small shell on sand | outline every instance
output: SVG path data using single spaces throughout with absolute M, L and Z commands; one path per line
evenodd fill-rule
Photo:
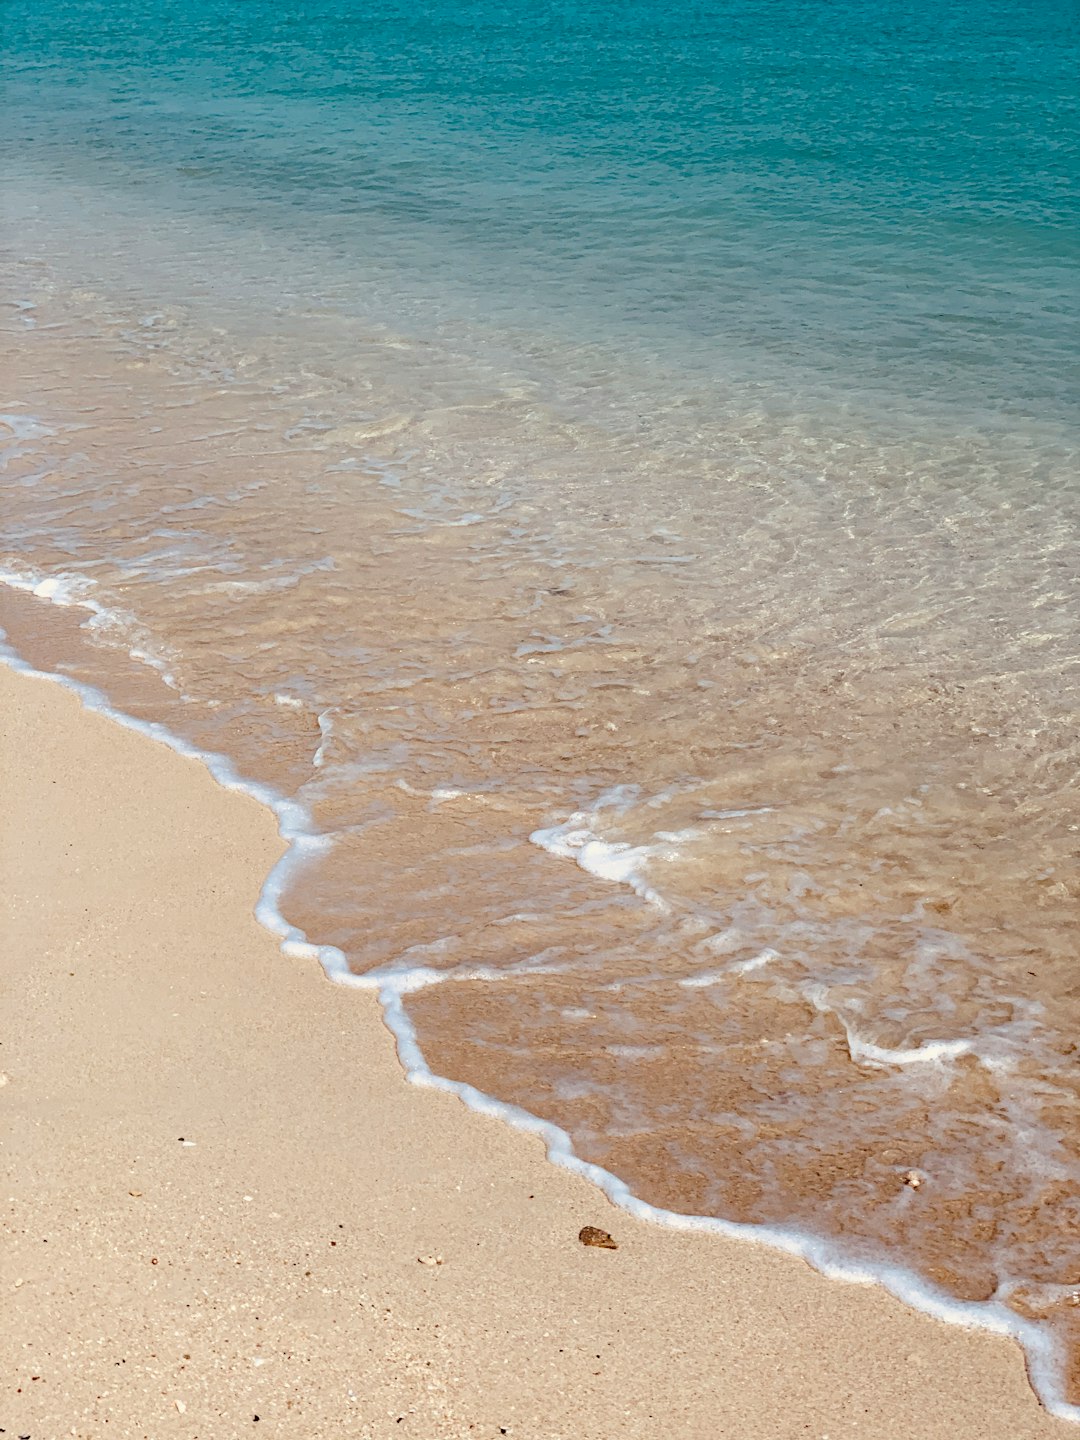
M 418 1263 L 430 1267 L 441 1266 L 444 1262 L 442 1255 L 425 1255 L 418 1257 Z
M 618 1246 L 609 1233 L 599 1228 L 587 1225 L 580 1230 L 578 1238 L 583 1245 L 591 1247 L 615 1250 Z
M 909 1169 L 903 1173 L 901 1178 L 904 1185 L 913 1189 L 919 1189 L 924 1182 L 925 1177 L 920 1171 L 913 1169 Z

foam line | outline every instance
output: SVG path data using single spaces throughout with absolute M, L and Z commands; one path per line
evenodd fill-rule
M 87 610 L 92 618 L 84 623 L 93 628 L 131 628 L 137 625 L 131 613 L 103 606 L 90 595 L 95 582 L 74 572 L 45 577 L 39 572 L 34 576 L 0 567 L 0 583 L 22 592 L 65 608 L 74 607 Z M 158 671 L 163 681 L 173 689 L 177 688 L 175 679 L 169 671 L 167 662 L 137 643 L 128 647 L 130 656 Z
M 652 857 L 671 858 L 675 852 L 668 846 L 633 846 L 625 842 L 608 842 L 599 837 L 588 827 L 592 816 L 577 811 L 565 824 L 534 830 L 529 838 L 537 846 L 558 857 L 571 859 L 582 869 L 597 878 L 628 886 L 642 899 L 665 912 L 670 908 L 658 891 L 648 883 L 643 872 L 646 862 Z
M 818 1011 L 834 1016 L 844 1029 L 848 1051 L 853 1062 L 879 1066 L 893 1066 L 904 1067 L 921 1064 L 946 1063 L 968 1053 L 976 1053 L 975 1043 L 965 1038 L 949 1040 L 927 1041 L 918 1046 L 901 1049 L 882 1046 L 860 1037 L 843 1013 L 828 1002 L 826 987 L 820 983 L 803 987 L 803 992 Z
M 779 952 L 767 947 L 755 957 L 733 963 L 721 970 L 702 971 L 680 979 L 677 983 L 683 988 L 693 989 L 706 988 L 722 983 L 734 976 L 739 976 L 751 973 L 763 968 L 779 957 Z
M 413 990 L 449 977 L 428 967 L 388 966 L 361 976 L 350 971 L 344 953 L 336 947 L 314 944 L 282 915 L 279 904 L 290 875 L 332 846 L 332 838 L 316 833 L 304 807 L 263 784 L 243 778 L 228 757 L 194 746 L 158 723 L 138 720 L 114 708 L 100 690 L 70 677 L 36 669 L 0 638 L 0 661 L 16 671 L 55 683 L 75 693 L 85 708 L 164 745 L 183 757 L 200 760 L 222 786 L 251 796 L 272 811 L 287 849 L 267 876 L 254 911 L 259 922 L 279 939 L 282 952 L 290 958 L 317 961 L 329 979 L 349 987 L 376 990 L 386 1024 L 395 1038 L 398 1056 L 410 1084 L 454 1094 L 469 1108 L 543 1140 L 550 1161 L 596 1185 L 613 1204 L 639 1220 L 686 1232 L 701 1232 L 760 1245 L 801 1258 L 827 1278 L 857 1284 L 877 1284 L 905 1304 L 942 1321 L 1012 1338 L 1024 1349 L 1032 1387 L 1050 1415 L 1080 1424 L 1080 1406 L 1068 1403 L 1063 1394 L 1064 1354 L 1054 1335 L 1012 1311 L 1002 1301 L 965 1302 L 954 1299 L 905 1267 L 884 1261 L 859 1261 L 835 1242 L 792 1227 L 747 1224 L 710 1217 L 678 1214 L 646 1203 L 614 1174 L 577 1156 L 567 1131 L 517 1106 L 495 1099 L 470 1085 L 434 1074 L 426 1061 L 402 999 Z M 471 972 L 480 979 L 483 966 Z

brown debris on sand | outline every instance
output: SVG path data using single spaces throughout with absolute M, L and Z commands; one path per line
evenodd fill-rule
M 618 1246 L 609 1233 L 597 1227 L 587 1225 L 580 1230 L 578 1238 L 584 1246 L 616 1250 Z

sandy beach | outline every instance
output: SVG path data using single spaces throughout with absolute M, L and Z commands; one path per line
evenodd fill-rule
M 102 1437 L 481 1437 L 593 1440 L 643 1436 L 1023 1440 L 1076 1434 L 1039 1409 L 1015 1344 L 920 1317 L 875 1288 L 836 1284 L 760 1246 L 670 1232 L 631 1221 L 586 1184 L 548 1164 L 537 1142 L 466 1110 L 455 1098 L 406 1084 L 373 996 L 334 987 L 312 968 L 286 959 L 251 915 L 261 882 L 282 849 L 271 816 L 252 801 L 218 788 L 203 767 L 83 709 L 62 687 L 0 668 L 3 757 L 2 891 L 4 908 L 3 1143 L 5 1218 L 0 1426 L 31 1440 Z M 585 1249 L 576 1238 L 583 1224 L 610 1230 L 618 1250 Z

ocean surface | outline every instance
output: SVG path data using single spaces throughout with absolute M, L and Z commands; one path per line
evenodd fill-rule
M 1080 1417 L 1080 341 L 1080 12 L 1071 0 L 658 3 L 361 3 L 8 1 L 3 22 L 4 331 L 0 625 L 26 663 L 96 689 L 116 710 L 228 763 L 288 816 L 296 843 L 265 904 L 293 948 L 379 986 L 406 1062 L 542 1118 L 650 1206 L 790 1237 L 823 1265 L 874 1274 L 926 1308 L 1017 1333 L 1044 1401 Z

